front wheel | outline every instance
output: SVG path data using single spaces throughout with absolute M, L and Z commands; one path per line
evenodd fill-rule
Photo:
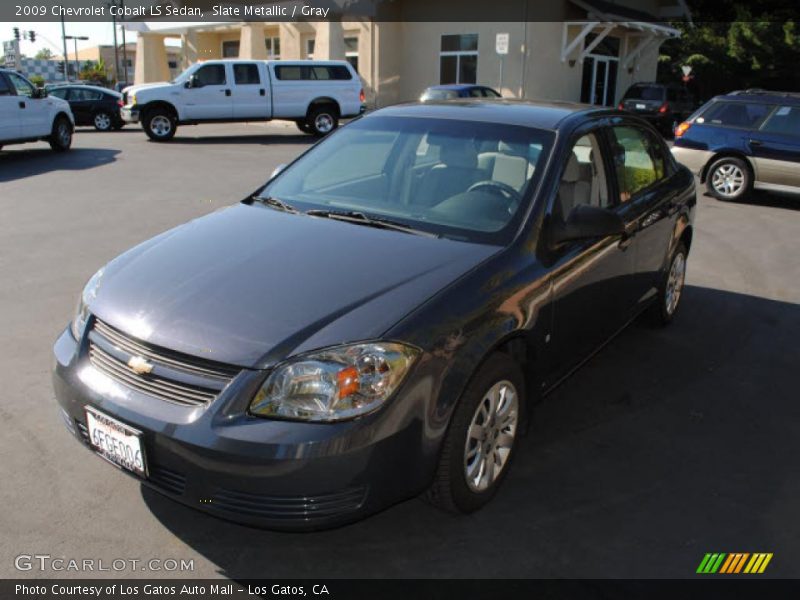
M 295 123 L 298 129 L 303 133 L 307 134 L 311 134 L 312 132 L 311 126 L 310 126 L 308 122 L 301 120 L 297 120 Z
M 173 138 L 176 132 L 177 124 L 175 117 L 171 112 L 163 108 L 156 108 L 147 112 L 144 117 L 142 125 L 149 138 L 155 141 L 167 141 Z
M 73 130 L 71 122 L 65 116 L 60 116 L 54 122 L 51 134 L 48 140 L 51 147 L 54 151 L 61 152 L 69 150 L 72 144 Z
M 525 405 L 524 377 L 520 368 L 512 359 L 503 354 L 493 354 L 483 365 L 468 386 L 455 411 L 445 438 L 434 482 L 427 494 L 427 499 L 439 507 L 452 512 L 468 513 L 479 509 L 491 500 L 508 471 L 516 444 Z
M 323 105 L 312 109 L 309 114 L 306 122 L 309 129 L 312 134 L 321 137 L 327 135 L 338 127 L 338 115 L 336 110 L 331 105 Z
M 725 201 L 736 201 L 745 198 L 749 193 L 752 186 L 752 176 L 749 168 L 745 161 L 736 157 L 723 157 L 712 164 L 708 171 L 706 185 L 708 192 L 717 199 Z
M 100 111 L 95 114 L 93 120 L 93 124 L 96 130 L 104 132 L 113 129 L 113 121 L 111 116 L 106 112 Z

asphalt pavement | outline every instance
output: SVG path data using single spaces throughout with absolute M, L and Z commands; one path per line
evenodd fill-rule
M 0 153 L 0 417 L 0 577 L 114 576 L 271 577 L 691 577 L 706 552 L 774 552 L 767 576 L 800 577 L 800 523 L 796 513 L 800 487 L 800 305 L 800 198 L 761 194 L 744 204 L 722 203 L 701 194 L 683 304 L 673 326 L 661 331 L 635 323 L 536 409 L 512 470 L 497 498 L 485 509 L 466 518 L 445 514 L 415 498 L 356 524 L 330 531 L 296 534 L 251 529 L 225 522 L 177 504 L 143 487 L 87 451 L 64 429 L 53 395 L 50 380 L 52 343 L 71 318 L 80 289 L 95 270 L 127 248 L 169 228 L 241 200 L 265 181 L 275 167 L 302 152 L 313 140 L 284 125 L 212 125 L 181 128 L 171 144 L 150 143 L 138 127 L 107 134 L 80 128 L 72 152 L 54 155 L 45 143 L 8 147 Z M 42 554 L 69 559 L 193 559 L 194 571 L 181 573 L 132 570 L 100 573 L 17 571 L 13 560 L 21 554 Z

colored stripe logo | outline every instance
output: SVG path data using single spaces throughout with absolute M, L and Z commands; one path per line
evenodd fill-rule
M 764 573 L 767 566 L 773 557 L 773 553 L 706 553 L 696 571 L 699 574 L 757 574 Z

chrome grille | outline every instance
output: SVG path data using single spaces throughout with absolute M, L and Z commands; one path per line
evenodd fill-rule
M 186 406 L 203 406 L 212 401 L 239 372 L 237 368 L 177 353 L 140 342 L 97 319 L 89 336 L 89 361 L 96 369 L 125 386 L 169 402 Z M 154 366 L 150 373 L 138 373 L 127 364 L 132 357 L 140 357 Z

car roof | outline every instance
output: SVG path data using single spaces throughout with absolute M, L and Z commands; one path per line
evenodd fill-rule
M 731 92 L 727 94 L 716 96 L 713 100 L 739 101 L 758 102 L 774 104 L 782 104 L 796 106 L 800 106 L 800 93 L 796 92 L 785 92 L 756 89 L 750 89 Z
M 69 84 L 62 84 L 54 87 L 63 88 L 74 88 L 87 89 L 94 90 L 109 94 L 113 96 L 122 96 L 119 92 L 103 87 L 94 85 L 86 84 L 71 83 Z
M 444 84 L 440 85 L 429 86 L 427 89 L 432 90 L 463 90 L 475 88 L 481 88 L 488 87 L 483 85 L 477 84 Z
M 555 129 L 563 121 L 573 115 L 584 114 L 588 116 L 611 115 L 624 115 L 625 113 L 612 108 L 568 102 L 500 99 L 464 99 L 401 104 L 383 108 L 367 114 L 365 118 L 376 116 L 387 116 L 448 119 L 483 122 L 488 122 L 546 129 Z

